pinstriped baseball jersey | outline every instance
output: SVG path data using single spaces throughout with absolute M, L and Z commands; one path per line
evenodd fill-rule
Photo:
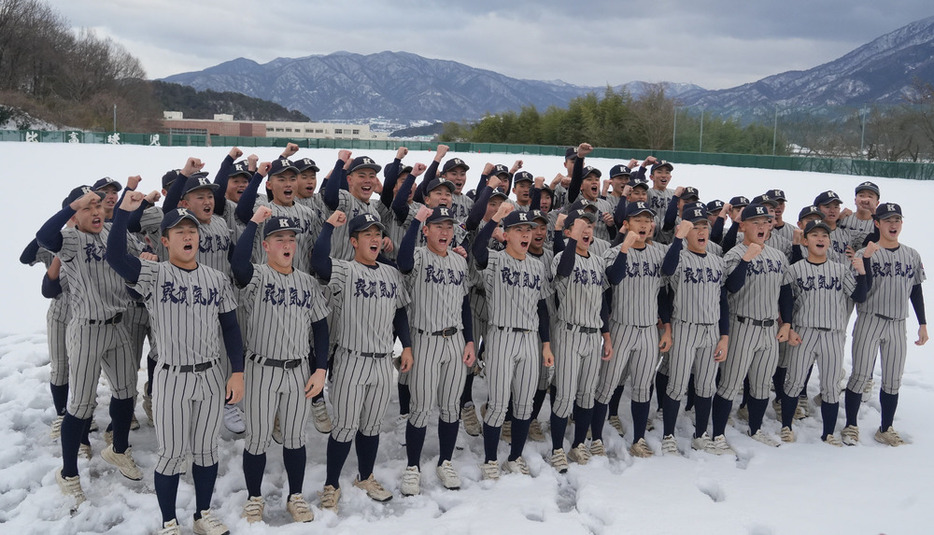
M 63 292 L 51 300 L 47 314 L 47 320 L 67 323 L 70 318 L 70 314 L 68 301 L 70 292 L 68 280 L 65 276 L 64 271 L 60 271 L 59 283 Z M 54 254 L 44 248 L 40 247 L 36 254 L 36 260 L 28 265 L 32 266 L 41 262 L 47 269 L 51 264 Z
M 253 276 L 249 283 L 238 292 L 239 301 L 244 310 L 246 320 L 244 341 L 247 350 L 264 357 L 280 360 L 294 360 L 308 358 L 310 349 L 311 324 L 327 317 L 329 310 L 325 303 L 322 289 L 319 283 L 306 273 L 294 270 L 288 275 L 280 273 L 266 264 L 253 266 Z
M 846 249 L 854 239 L 854 233 L 847 229 L 838 226 L 830 232 L 831 250 L 828 251 L 828 259 L 832 261 L 843 263 L 849 262 L 846 256 Z
M 895 250 L 881 248 L 871 257 L 872 281 L 865 303 L 857 303 L 857 311 L 859 315 L 879 314 L 897 320 L 906 319 L 908 315 L 908 305 L 912 287 L 923 282 L 926 278 L 922 262 L 919 253 L 914 249 L 905 245 L 900 245 Z M 856 253 L 862 255 L 862 249 Z
M 728 295 L 729 308 L 731 316 L 741 316 L 759 320 L 773 320 L 779 318 L 778 302 L 780 288 L 783 282 L 788 260 L 784 254 L 769 246 L 765 246 L 760 254 L 748 263 L 745 283 L 739 291 Z M 727 276 L 739 266 L 742 258 L 749 247 L 740 242 L 724 255 Z
M 769 246 L 781 252 L 788 260 L 790 262 L 793 246 L 791 240 L 774 232 L 774 229 L 765 241 L 765 245 Z M 744 241 L 744 232 L 737 232 L 736 243 L 739 244 Z
M 411 327 L 430 333 L 453 327 L 460 330 L 464 328 L 461 314 L 463 297 L 467 295 L 469 287 L 467 261 L 460 255 L 450 252 L 444 258 L 424 247 L 417 247 L 414 252 L 414 266 L 412 271 L 404 277 L 405 284 L 411 298 L 407 311 Z
M 490 250 L 488 264 L 481 274 L 486 292 L 489 325 L 497 327 L 507 327 L 534 330 L 538 330 L 538 316 L 535 312 L 538 301 L 546 298 L 553 293 L 550 279 L 547 268 L 539 260 L 528 256 L 522 260 L 515 259 L 503 251 Z
M 698 307 L 697 303 L 719 303 L 721 288 L 726 282 L 727 274 L 724 259 L 710 254 L 699 255 L 684 248 L 680 254 L 679 263 L 673 275 L 668 278 L 668 282 L 674 292 L 672 318 L 685 322 L 701 324 L 715 324 L 720 320 L 720 306 L 708 306 Z
M 197 258 L 199 263 L 221 272 L 229 279 L 232 273 L 229 261 L 229 254 L 235 244 L 231 241 L 233 233 L 225 218 L 216 215 L 212 215 L 210 223 L 206 224 L 199 222 L 199 248 Z
M 794 231 L 796 227 L 792 224 L 786 222 L 780 227 L 773 227 L 772 234 L 776 234 L 789 241 L 793 243 Z
M 311 208 L 316 211 L 320 220 L 324 222 L 327 218 L 326 214 L 329 212 L 320 194 L 304 198 L 296 197 L 294 201 L 297 204 Z
M 396 218 L 394 214 L 383 222 L 386 227 L 386 235 L 393 241 L 394 247 L 392 251 L 383 253 L 389 258 L 395 260 L 398 252 L 397 250 L 404 236 L 407 229 L 413 220 L 418 211 L 423 205 L 414 201 L 408 205 L 408 210 L 405 220 L 400 223 Z
M 608 228 L 602 219 L 605 213 L 613 214 L 614 206 L 607 200 L 598 197 L 594 202 L 598 210 L 597 215 L 597 220 L 594 226 L 594 237 L 608 242 L 610 238 Z M 603 254 L 601 252 L 597 254 Z
M 345 213 L 348 222 L 360 214 L 371 214 L 382 220 L 383 213 L 379 208 L 383 204 L 374 199 L 366 203 L 354 197 L 346 190 L 340 190 L 337 209 Z M 349 240 L 349 225 L 342 225 L 333 230 L 331 245 L 331 258 L 348 261 L 354 258 L 355 252 Z
M 842 218 L 838 222 L 838 226 L 850 230 L 852 237 L 851 246 L 855 249 L 861 248 L 864 239 L 875 230 L 874 220 L 871 218 L 867 220 L 862 220 L 856 217 L 855 213 Z
M 272 217 L 286 217 L 291 218 L 298 222 L 301 229 L 296 235 L 296 251 L 293 261 L 294 269 L 308 273 L 310 269 L 310 256 L 315 242 L 321 230 L 322 222 L 318 214 L 314 209 L 298 204 L 287 207 L 272 203 L 265 203 L 261 204 L 268 207 L 272 210 Z M 264 234 L 265 222 L 258 227 L 254 241 L 253 255 L 251 259 L 254 264 L 266 264 L 267 256 L 262 246 L 262 238 Z
M 155 343 L 159 350 L 159 361 L 171 365 L 192 365 L 211 361 L 221 357 L 222 348 L 219 315 L 236 309 L 236 303 L 229 278 L 217 270 L 201 264 L 194 270 L 188 271 L 177 267 L 168 262 L 153 262 L 141 260 L 141 268 L 137 284 L 128 285 L 144 298 L 149 312 Z
M 459 194 L 455 193 L 452 197 L 452 213 L 459 223 L 464 223 L 468 217 L 471 209 L 473 208 L 474 200 L 464 194 Z
M 122 279 L 106 262 L 106 242 L 109 230 L 105 228 L 100 234 L 91 234 L 69 228 L 61 231 L 63 241 L 61 250 L 57 253 L 62 262 L 62 269 L 65 278 L 69 279 L 71 287 L 69 304 L 72 318 L 80 320 L 106 320 L 125 310 L 129 304 L 130 300 Z
M 630 248 L 627 254 L 626 275 L 613 289 L 612 305 L 610 309 L 610 318 L 617 323 L 643 327 L 655 325 L 658 319 L 657 295 L 659 291 L 665 284 L 665 279 L 662 275 L 661 268 L 666 250 L 662 247 L 647 246 L 642 249 Z M 606 266 L 613 265 L 619 254 L 619 248 L 612 248 L 605 253 L 604 257 Z
M 355 261 L 333 259 L 331 277 L 328 286 L 332 294 L 332 303 L 337 318 L 332 331 L 332 343 L 351 351 L 360 352 L 390 353 L 393 349 L 393 321 L 397 308 L 406 306 L 410 300 L 400 273 L 395 268 L 379 263 L 374 266 L 368 266 Z
M 850 298 L 856 286 L 856 280 L 852 270 L 846 265 L 829 261 L 817 265 L 805 260 L 796 263 L 789 267 L 784 276 L 784 284 L 790 284 L 794 296 L 793 325 L 796 330 L 799 326 L 829 329 L 843 332 L 846 328 L 849 320 Z
M 557 254 L 552 262 L 551 273 L 553 278 L 554 294 L 558 302 L 557 319 L 562 322 L 585 327 L 598 328 L 602 326 L 601 312 L 603 291 L 610 286 L 605 274 L 605 262 L 602 256 L 591 253 L 587 257 L 576 255 L 573 271 L 569 277 L 556 277 L 556 270 L 562 256 L 566 254 L 576 254 L 575 250 L 566 250 Z
M 528 254 L 531 258 L 535 258 L 542 262 L 546 269 L 546 271 L 550 271 L 552 263 L 554 259 L 554 254 L 552 250 L 543 248 L 543 252 L 540 256 L 530 252 Z M 549 316 L 552 320 L 556 319 L 556 311 L 555 294 L 553 293 L 546 298 L 546 305 L 548 309 Z
M 666 244 L 671 243 L 674 235 L 674 230 L 668 231 L 663 231 L 664 217 L 669 204 L 672 200 L 674 193 L 673 189 L 658 190 L 653 187 L 648 189 L 647 196 L 647 202 L 651 208 L 655 211 L 656 215 L 655 219 L 656 225 L 655 240 Z
M 705 249 L 708 254 L 712 254 L 721 257 L 724 255 L 722 247 L 718 244 L 712 241 L 707 240 Z

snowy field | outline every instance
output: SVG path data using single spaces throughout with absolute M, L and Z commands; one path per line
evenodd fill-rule
M 691 423 L 682 417 L 676 433 L 685 458 L 632 459 L 627 450 L 632 436 L 620 437 L 608 426 L 605 435 L 609 456 L 559 475 L 545 463 L 551 444 L 528 442 L 525 453 L 534 477 L 504 476 L 497 482 L 481 482 L 482 439 L 461 433 L 454 462 L 465 484 L 460 492 L 442 489 L 434 472 L 438 449 L 434 425 L 430 426 L 424 453 L 422 495 L 403 499 L 397 491 L 406 460 L 395 400 L 387 415 L 375 474 L 397 496 L 387 504 L 375 503 L 351 485 L 357 466 L 352 453 L 344 471 L 340 515 L 318 511 L 312 524 L 292 525 L 284 507 L 286 481 L 280 451 L 270 450 L 265 481 L 266 524 L 249 526 L 238 516 L 247 497 L 241 469 L 242 438 L 222 436 L 220 469 L 213 508 L 234 533 L 526 533 L 547 534 L 604 533 L 777 534 L 810 533 L 887 534 L 928 532 L 934 524 L 930 502 L 934 494 L 934 425 L 926 408 L 934 407 L 934 368 L 930 347 L 910 346 L 895 427 L 910 444 L 897 449 L 877 444 L 871 436 L 880 419 L 876 395 L 861 410 L 862 443 L 857 447 L 836 449 L 819 442 L 820 419 L 813 416 L 795 425 L 799 441 L 773 450 L 746 437 L 744 424 L 728 427 L 727 437 L 739 454 L 738 461 L 690 451 Z M 129 435 L 135 458 L 146 476 L 139 483 L 125 479 L 97 455 L 105 445 L 100 432 L 91 435 L 95 459 L 78 461 L 88 502 L 70 517 L 70 501 L 59 492 L 52 472 L 61 466 L 59 443 L 49 440 L 48 427 L 54 416 L 48 386 L 49 373 L 45 329 L 46 302 L 39 293 L 42 270 L 19 265 L 18 254 L 71 188 L 108 175 L 124 184 L 127 176 L 141 174 L 141 191 L 157 189 L 164 170 L 181 167 L 189 154 L 201 158 L 212 175 L 229 148 L 168 148 L 125 146 L 1 143 L 0 160 L 7 162 L 2 186 L 8 230 L 0 235 L 4 249 L 0 342 L 0 427 L 8 430 L 0 451 L 0 533 L 149 533 L 158 528 L 160 517 L 153 487 L 155 436 L 140 407 L 136 414 L 144 426 Z M 773 187 L 784 189 L 789 198 L 787 213 L 792 217 L 820 191 L 833 188 L 851 205 L 853 188 L 863 177 L 675 164 L 672 185 L 695 185 L 705 201 L 741 194 L 751 197 Z M 934 195 L 934 183 L 879 178 L 883 201 L 901 202 L 906 218 L 901 241 L 918 249 L 924 259 L 934 258 L 934 246 L 923 218 Z M 469 188 L 475 184 L 485 161 L 510 165 L 519 157 L 525 169 L 548 180 L 563 171 L 561 157 L 472 154 L 456 154 L 471 165 Z M 316 492 L 323 486 L 326 438 L 310 426 L 305 496 L 317 508 Z M 184 531 L 190 533 L 194 499 L 190 477 L 183 477 L 179 493 L 180 520 Z M 311 156 L 325 171 L 334 164 L 336 150 L 302 150 L 297 157 Z M 96 417 L 102 428 L 107 424 L 107 388 L 101 386 Z M 764 429 L 776 436 L 780 426 L 769 407 Z M 367 154 L 385 165 L 394 157 L 391 151 L 372 151 Z M 405 161 L 430 163 L 433 153 L 412 152 Z M 255 149 L 262 162 L 276 157 L 282 149 Z M 616 161 L 589 158 L 587 162 L 606 172 Z M 624 396 L 620 416 L 631 429 L 628 396 Z M 650 447 L 659 452 L 659 429 L 646 434 Z M 907 323 L 910 343 L 916 339 L 917 323 L 912 314 Z M 474 394 L 480 404 L 487 395 L 480 380 Z M 501 442 L 500 459 L 505 459 L 509 448 Z M 817 394 L 816 375 L 810 386 L 810 396 Z M 926 282 L 929 303 L 934 294 Z M 540 417 L 547 420 L 548 404 Z

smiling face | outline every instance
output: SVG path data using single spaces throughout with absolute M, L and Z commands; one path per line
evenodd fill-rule
M 461 194 L 463 186 L 466 182 L 467 172 L 463 167 L 456 167 L 441 175 L 443 178 L 452 182 L 455 186 L 455 194 Z
M 269 235 L 262 242 L 263 249 L 267 253 L 268 263 L 272 268 L 281 273 L 289 273 L 292 269 L 292 264 L 297 245 L 295 232 L 290 230 L 284 230 Z
M 653 232 L 654 218 L 646 213 L 642 213 L 629 218 L 627 226 L 627 232 L 633 232 L 638 236 L 636 245 L 640 247 L 644 246 L 647 240 L 651 237 Z
M 364 202 L 368 202 L 375 189 L 378 179 L 376 171 L 370 168 L 361 168 L 348 174 L 347 179 L 350 193 L 356 198 Z
M 505 230 L 506 252 L 512 256 L 519 259 L 524 259 L 531 242 L 532 232 L 532 225 L 526 224 L 522 224 L 512 226 Z
M 454 223 L 449 220 L 447 221 L 441 221 L 427 224 L 423 227 L 422 231 L 426 238 L 428 249 L 439 256 L 446 256 L 448 248 L 452 243 L 454 235 Z
M 585 220 L 586 225 L 581 237 L 576 246 L 576 252 L 582 255 L 586 255 L 590 245 L 593 241 L 594 224 L 589 221 Z M 566 228 L 563 230 L 565 237 L 570 237 L 570 229 Z
M 872 190 L 862 190 L 856 194 L 855 203 L 858 209 L 874 212 L 879 203 L 879 197 Z
M 740 222 L 740 229 L 744 234 L 744 243 L 748 244 L 753 243 L 763 245 L 771 228 L 772 222 L 770 217 L 754 217 Z
M 442 206 L 451 208 L 453 204 L 452 191 L 447 187 L 443 186 L 439 186 L 429 192 L 425 199 L 427 208 L 436 208 Z
M 891 247 L 897 245 L 899 236 L 902 229 L 903 220 L 901 216 L 897 215 L 891 215 L 881 220 L 876 220 L 874 223 L 880 234 L 880 245 Z
M 315 191 L 317 182 L 316 172 L 311 169 L 308 169 L 298 174 L 296 186 L 297 186 L 296 193 L 299 198 L 307 198 L 312 197 Z
M 202 224 L 209 224 L 214 213 L 214 198 L 213 191 L 208 188 L 200 188 L 186 194 L 179 203 L 179 205 L 190 210 Z
M 111 219 L 113 216 L 113 211 L 118 199 L 118 195 L 119 191 L 116 185 L 108 185 L 98 190 L 106 194 L 101 203 L 106 219 Z
M 531 233 L 531 241 L 529 247 L 529 251 L 537 254 L 541 254 L 548 234 L 547 222 L 540 219 L 535 220 L 539 224 L 532 228 Z
M 688 232 L 687 238 L 689 250 L 696 253 L 706 253 L 706 248 L 709 238 L 710 225 L 706 219 L 703 219 L 694 223 L 692 230 Z
M 657 169 L 651 173 L 650 177 L 653 182 L 653 187 L 658 190 L 662 190 L 666 189 L 671 180 L 671 171 L 667 167 L 663 167 Z
M 163 246 L 167 249 L 170 262 L 177 266 L 185 268 L 192 268 L 196 266 L 196 257 L 198 252 L 199 238 L 198 226 L 193 222 L 189 220 L 183 220 L 175 226 L 166 230 L 161 239 Z
M 381 251 L 383 235 L 381 230 L 375 225 L 350 236 L 350 242 L 355 251 L 355 261 L 369 265 L 375 265 L 377 258 Z
M 297 174 L 290 170 L 286 170 L 281 173 L 272 176 L 268 178 L 266 187 L 273 193 L 273 202 L 283 206 L 292 206 L 296 197 L 296 192 L 298 188 Z
M 627 197 L 627 202 L 631 203 L 636 202 L 647 202 L 648 198 L 647 189 L 643 187 L 633 187 Z
M 830 248 L 830 237 L 826 230 L 821 228 L 815 228 L 803 238 L 803 244 L 808 248 L 808 260 L 817 263 L 819 263 L 826 259 L 827 253 Z
M 95 234 L 100 233 L 103 228 L 104 218 L 104 211 L 101 201 L 97 199 L 93 199 L 87 206 L 77 211 L 72 218 L 78 230 L 88 233 Z
M 588 200 L 595 201 L 599 195 L 600 179 L 596 173 L 589 173 L 583 180 L 581 187 L 581 194 Z
M 233 202 L 238 203 L 243 192 L 246 188 L 249 181 L 244 175 L 236 175 L 229 178 L 225 195 L 226 199 L 230 200 Z

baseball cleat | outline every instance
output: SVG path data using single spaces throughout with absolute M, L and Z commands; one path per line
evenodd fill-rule
M 320 502 L 320 506 L 322 509 L 329 510 L 337 514 L 338 510 L 338 504 L 341 494 L 341 488 L 336 488 L 330 485 L 326 485 L 318 495 Z
M 61 474 L 61 470 L 57 469 L 55 473 L 56 480 L 63 494 L 74 497 L 76 506 L 84 502 L 86 498 L 80 483 L 80 476 L 65 477 Z
M 193 522 L 193 532 L 197 535 L 229 535 L 230 531 L 219 519 L 213 516 L 209 510 L 200 511 L 201 517 Z
M 617 416 L 610 416 L 608 420 L 609 424 L 617 431 L 620 436 L 625 436 L 625 429 L 619 417 Z
M 635 457 L 643 458 L 647 458 L 653 456 L 654 454 L 653 450 L 650 448 L 644 438 L 641 438 L 633 444 L 629 449 L 630 454 Z
M 354 482 L 354 486 L 365 491 L 368 497 L 375 501 L 384 502 L 391 500 L 393 497 L 392 493 L 386 489 L 377 481 L 372 473 L 371 473 L 367 479 L 361 481 L 358 477 Z
M 796 437 L 794 431 L 789 427 L 786 426 L 781 428 L 780 434 L 780 438 L 782 442 L 788 443 L 792 443 L 796 441 Z
M 774 440 L 771 436 L 766 434 L 760 429 L 753 434 L 749 434 L 750 438 L 768 446 L 773 447 L 777 447 L 781 444 Z
M 90 432 L 96 432 L 100 429 L 96 421 L 92 417 L 88 430 Z
M 651 431 L 655 429 L 655 424 L 654 419 L 650 417 L 650 418 L 647 419 L 646 424 L 645 430 L 647 431 Z
M 743 421 L 748 421 L 749 417 L 748 409 L 746 406 L 742 406 L 737 410 L 736 415 L 738 420 Z M 779 417 L 780 417 L 780 412 L 778 413 Z
M 782 418 L 782 404 L 780 399 L 776 398 L 772 403 L 773 410 L 775 411 L 776 417 L 780 422 Z
M 695 436 L 692 440 L 692 449 L 699 451 L 706 451 L 708 448 L 711 441 L 708 434 L 705 432 L 699 437 Z
M 271 435 L 273 440 L 278 444 L 281 445 L 283 444 L 283 437 L 281 429 L 280 420 L 278 414 L 274 418 L 274 423 Z
M 461 418 L 465 431 L 472 436 L 479 436 L 483 431 L 476 413 L 476 409 L 473 403 L 467 403 L 461 410 Z
M 871 377 L 865 384 L 862 393 L 862 402 L 865 403 L 871 399 L 874 385 L 874 381 Z
M 404 470 L 402 477 L 402 482 L 400 488 L 400 492 L 405 496 L 412 496 L 420 494 L 420 472 L 418 466 L 409 466 Z
M 678 449 L 677 442 L 673 435 L 665 435 L 662 440 L 661 448 L 663 455 L 667 455 L 682 456 Z
M 856 426 L 848 425 L 841 430 L 841 435 L 842 443 L 849 446 L 853 446 L 859 444 L 859 428 Z
M 592 440 L 590 447 L 590 452 L 591 456 L 607 456 L 606 450 L 603 441 L 599 439 L 595 439 L 597 440 Z
M 450 460 L 446 460 L 436 467 L 437 476 L 444 487 L 449 490 L 459 490 L 461 486 L 461 481 Z
M 891 425 L 886 431 L 882 431 L 881 428 L 876 430 L 874 437 L 877 442 L 895 447 L 907 444 L 894 429 Z
M 315 428 L 319 433 L 326 434 L 330 433 L 332 429 L 332 424 L 327 409 L 326 402 L 322 399 L 312 403 L 313 422 Z
M 833 434 L 829 434 L 824 437 L 822 437 L 822 441 L 827 444 L 833 446 L 838 447 L 842 447 L 843 443 Z
M 108 463 L 118 468 L 123 476 L 134 481 L 138 481 L 142 479 L 142 473 L 131 456 L 131 450 L 128 448 L 123 454 L 115 452 L 112 444 L 106 447 L 101 453 L 101 457 Z
M 241 517 L 246 519 L 248 523 L 262 522 L 265 503 L 263 498 L 260 496 L 255 496 L 253 497 L 249 497 L 248 501 L 244 505 Z
M 799 420 L 809 417 L 808 405 L 808 401 L 806 397 L 803 398 L 799 397 L 795 412 L 794 419 Z
M 90 444 L 80 444 L 78 453 L 80 458 L 81 455 L 90 461 L 93 457 L 92 450 Z
M 503 423 L 501 430 L 500 437 L 503 441 L 507 443 L 511 443 L 511 424 L 512 424 L 511 420 L 507 418 Z
M 59 415 L 54 419 L 50 425 L 50 439 L 56 439 L 60 438 L 61 434 L 61 425 L 63 420 L 63 416 Z
M 154 422 L 152 410 L 152 399 L 151 395 L 144 394 L 149 388 L 149 384 L 147 381 L 144 386 L 144 392 L 142 396 L 143 400 L 142 406 L 146 415 L 149 420 L 150 424 L 153 424 Z
M 569 467 L 566 454 L 563 448 L 554 449 L 549 461 L 550 465 L 559 473 L 566 473 Z
M 140 425 L 135 414 L 131 417 L 131 421 L 130 428 L 132 430 L 138 430 L 140 427 Z
M 113 441 L 113 433 L 112 429 L 108 429 L 103 433 L 103 437 L 106 444 L 111 445 L 112 445 Z
M 511 461 L 509 460 L 505 463 L 504 468 L 508 473 L 512 473 L 524 475 L 530 475 L 529 469 L 523 457 L 519 456 L 514 460 Z
M 484 480 L 498 480 L 500 476 L 500 467 L 497 461 L 493 460 L 480 465 L 482 478 Z
M 582 465 L 586 465 L 591 458 L 591 453 L 584 443 L 580 443 L 568 452 L 568 459 Z
M 822 394 L 818 393 L 813 399 L 812 397 L 812 402 L 814 405 L 819 407 L 822 403 Z
M 314 520 L 314 515 L 303 495 L 299 493 L 296 493 L 289 496 L 286 507 L 294 522 L 310 522 Z
M 155 535 L 181 535 L 181 531 L 176 519 L 172 519 L 171 521 L 165 522 L 162 524 L 162 528 Z
M 731 455 L 735 456 L 736 454 L 723 435 L 717 435 L 708 443 L 708 447 L 704 450 L 708 453 L 716 455 Z
M 231 432 L 237 434 L 241 434 L 245 432 L 246 428 L 242 410 L 235 405 L 224 404 L 224 418 L 223 416 L 225 427 Z
M 528 438 L 533 441 L 540 442 L 545 441 L 545 436 L 542 428 L 541 423 L 538 419 L 532 419 L 529 430 Z

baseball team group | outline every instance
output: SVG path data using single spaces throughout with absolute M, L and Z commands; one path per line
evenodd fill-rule
M 72 190 L 22 253 L 23 263 L 45 265 L 41 294 L 52 301 L 47 318 L 54 420 L 50 434 L 61 441 L 62 463 L 54 478 L 77 507 L 85 500 L 77 459 L 92 456 L 89 438 L 102 370 L 111 395 L 102 459 L 132 481 L 144 478 L 131 453 L 130 439 L 139 400 L 158 438 L 153 484 L 163 519 L 157 533 L 181 533 L 176 511 L 180 474 L 190 473 L 195 491 L 194 534 L 230 533 L 211 508 L 222 425 L 243 437 L 244 519 L 262 523 L 265 503 L 261 489 L 269 447 L 280 443 L 288 487 L 285 508 L 295 522 L 313 521 L 314 512 L 304 495 L 307 423 L 329 435 L 319 509 L 338 512 L 343 467 L 354 445 L 359 469 L 353 484 L 377 502 L 390 500 L 394 493 L 374 477 L 381 427 L 394 392 L 398 398 L 408 461 L 397 488 L 403 496 L 420 494 L 423 448 L 433 413 L 437 413 L 437 486 L 460 489 L 454 458 L 459 431 L 483 438 L 482 480 L 496 480 L 504 472 L 530 475 L 523 453 L 526 440 L 552 441 L 549 463 L 558 473 L 608 453 L 603 441 L 604 423 L 627 436 L 618 409 L 625 384 L 631 389 L 631 456 L 680 455 L 688 448 L 714 455 L 736 455 L 724 433 L 731 424 L 768 447 L 795 441 L 794 423 L 819 405 L 823 444 L 859 445 L 858 412 L 872 391 L 877 359 L 881 361 L 880 422 L 873 439 L 893 447 L 906 443 L 892 427 L 907 353 L 909 303 L 918 321 L 917 346 L 928 341 L 922 291 L 924 269 L 918 252 L 899 241 L 904 216 L 898 203 L 880 201 L 880 187 L 869 181 L 857 185 L 852 209 L 833 191 L 823 191 L 788 221 L 783 190 L 703 202 L 695 186 L 670 187 L 674 165 L 651 156 L 615 166 L 605 175 L 585 161 L 594 149 L 587 143 L 566 150 L 563 170 L 550 182 L 515 165 L 485 164 L 475 188 L 465 192 L 469 166 L 440 144 L 430 164 L 405 165 L 405 147 L 386 165 L 342 149 L 318 189 L 318 166 L 292 143 L 270 163 L 232 148 L 211 179 L 202 161 L 193 157 L 162 177 L 161 188 L 144 194 L 139 175 L 121 183 L 108 177 Z M 770 399 L 782 429 L 776 438 L 762 427 Z M 644 438 L 655 427 L 654 394 L 663 431 L 657 451 Z M 806 387 L 816 363 L 821 394 L 809 401 Z M 678 417 L 694 419 L 694 433 L 677 440 Z M 486 402 L 475 406 L 472 397 L 476 380 L 485 382 Z M 847 330 L 855 306 L 851 359 L 844 359 Z M 845 424 L 837 434 L 839 403 L 844 404 Z M 510 444 L 504 461 L 497 455 L 501 439 Z M 538 419 L 546 400 L 550 400 L 550 418 Z M 141 365 L 147 370 L 146 384 L 138 385 Z M 144 341 L 151 347 L 143 365 Z

